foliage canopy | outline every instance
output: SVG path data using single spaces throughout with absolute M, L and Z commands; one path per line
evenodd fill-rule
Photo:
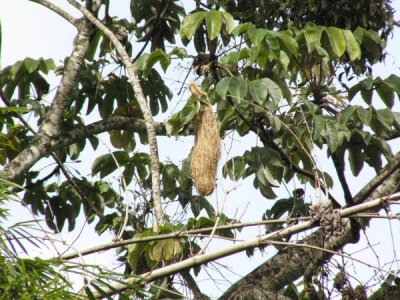
M 241 251 L 253 256 L 255 249 L 272 244 L 280 251 L 225 292 L 220 299 L 246 298 L 319 299 L 333 297 L 333 293 L 358 300 L 370 293 L 365 285 L 353 286 L 344 263 L 328 275 L 325 270 L 333 255 L 347 244 L 358 242 L 360 230 L 369 222 L 355 217 L 348 218 L 346 207 L 361 207 L 355 213 L 366 209 L 362 205 L 379 197 L 397 195 L 400 175 L 400 156 L 392 151 L 393 141 L 398 141 L 400 129 L 400 113 L 396 109 L 400 93 L 400 76 L 393 74 L 384 78 L 375 75 L 374 66 L 385 59 L 385 46 L 396 24 L 391 1 L 294 1 L 226 1 L 195 1 L 185 8 L 176 0 L 132 0 L 130 4 L 132 22 L 109 15 L 110 1 L 67 1 L 73 6 L 80 7 L 85 17 L 77 20 L 61 9 L 56 11 L 45 1 L 31 0 L 56 12 L 79 29 L 71 55 L 61 65 L 48 58 L 28 58 L 1 69 L 0 78 L 0 156 L 0 202 L 14 197 L 53 232 L 78 231 L 79 215 L 94 225 L 98 236 L 110 232 L 118 241 L 96 251 L 117 247 L 117 259 L 122 265 L 120 272 L 111 272 L 104 266 L 89 267 L 74 264 L 71 259 L 88 253 L 61 254 L 55 259 L 22 258 L 21 251 L 28 255 L 28 247 L 45 247 L 44 239 L 50 237 L 41 222 L 23 223 L 7 228 L 0 226 L 0 293 L 11 299 L 75 298 L 80 297 L 98 298 L 118 295 L 122 300 L 130 296 L 142 299 L 182 298 L 184 289 L 173 279 L 180 278 L 188 288 L 188 295 L 198 299 L 207 299 L 206 292 L 200 290 L 194 279 L 212 260 Z M 262 236 L 215 252 L 206 251 L 208 236 L 235 240 L 243 225 L 237 217 L 215 208 L 214 198 L 197 195 L 190 171 L 190 153 L 182 153 L 180 161 L 166 160 L 154 164 L 157 147 L 163 151 L 165 136 L 173 146 L 175 139 L 194 135 L 196 116 L 211 104 L 214 110 L 220 136 L 227 145 L 237 139 L 246 143 L 243 152 L 219 162 L 222 171 L 217 177 L 221 181 L 252 183 L 258 197 L 276 201 L 254 218 L 265 231 Z M 377 176 L 357 194 L 353 195 L 348 175 L 362 176 L 368 166 L 375 170 Z M 396 269 L 372 297 L 398 296 Z M 177 96 L 167 78 L 179 66 L 187 75 Z M 200 97 L 185 91 L 183 106 L 176 100 L 189 78 L 199 83 Z M 67 272 L 77 272 L 85 278 L 84 288 L 76 294 L 66 276 Z M 304 238 L 311 247 L 288 247 L 291 242 L 298 246 L 303 242 L 292 238 L 295 233 L 317 226 L 322 227 Z M 315 152 L 327 154 L 322 158 L 334 165 L 336 174 L 329 174 L 327 165 L 315 158 Z M 62 79 L 54 95 L 50 78 L 53 73 Z M 79 172 L 82 163 L 91 163 L 91 173 L 88 177 Z M 316 203 L 330 201 L 330 208 L 322 211 Z M 302 186 L 284 195 L 281 187 Z M 332 187 L 341 189 L 341 198 L 332 197 Z M 373 209 L 376 213 L 385 206 L 378 201 Z M 306 200 L 311 194 L 316 200 L 313 206 Z M 40 227 L 43 237 L 37 237 L 33 232 Z M 88 13 L 102 21 L 98 24 L 89 18 Z M 97 118 L 95 123 L 87 124 L 88 116 Z M 90 152 L 101 153 L 96 157 L 87 157 Z M 7 211 L 0 209 L 0 217 L 4 219 Z M 160 197 L 155 193 L 155 183 L 160 189 Z M 162 221 L 156 216 L 161 206 Z M 328 284 L 321 279 L 326 277 L 334 283 Z M 164 142 L 154 143 L 153 135 Z M 124 61 L 124 53 L 129 55 L 129 62 Z M 287 256 L 295 258 L 287 264 Z M 47 166 L 41 170 L 39 161 Z M 300 277 L 303 284 L 295 284 Z

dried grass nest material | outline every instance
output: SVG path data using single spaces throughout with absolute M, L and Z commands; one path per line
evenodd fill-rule
M 195 141 L 192 153 L 190 168 L 192 177 L 198 193 L 204 196 L 210 195 L 214 190 L 217 164 L 220 156 L 220 138 L 216 120 L 210 104 L 208 104 L 197 114 L 195 122 Z

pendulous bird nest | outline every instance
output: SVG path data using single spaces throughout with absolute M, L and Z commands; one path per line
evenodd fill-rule
M 190 168 L 192 177 L 198 193 L 204 196 L 210 195 L 214 190 L 217 164 L 220 156 L 220 138 L 216 120 L 210 104 L 209 103 L 204 106 L 204 109 L 197 114 L 195 122 L 195 143 L 192 151 Z

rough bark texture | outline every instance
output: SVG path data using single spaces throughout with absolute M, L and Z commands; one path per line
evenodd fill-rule
M 308 248 L 295 247 L 297 248 L 289 248 L 277 254 L 243 278 L 231 286 L 219 299 L 267 299 L 262 293 L 270 292 L 275 293 L 286 285 L 303 276 L 311 275 L 317 267 L 321 266 L 331 258 L 333 254 L 322 251 Z M 400 153 L 398 153 L 392 162 L 387 165 L 379 174 L 356 195 L 355 199 L 358 203 L 372 200 L 379 197 L 389 195 L 400 190 L 399 184 L 400 180 Z M 321 229 L 318 230 L 300 242 L 307 244 L 335 251 L 339 250 L 347 244 L 357 242 L 359 237 L 359 228 L 355 226 L 351 226 L 349 222 L 342 236 L 326 239 Z
M 4 170 L 3 178 L 10 181 L 14 181 L 28 170 L 40 159 L 50 152 L 49 151 L 52 139 L 58 136 L 61 132 L 60 126 L 65 109 L 70 100 L 70 95 L 76 81 L 80 69 L 89 48 L 90 38 L 93 31 L 90 23 L 82 19 L 77 26 L 79 30 L 71 56 L 66 63 L 64 73 L 58 90 L 48 112 L 47 112 L 37 135 L 32 140 L 29 146 L 18 154 L 8 166 Z
M 123 62 L 128 72 L 134 92 L 145 121 L 150 149 L 152 184 L 152 192 L 154 207 L 156 221 L 155 224 L 155 230 L 157 231 L 159 226 L 164 223 L 164 217 L 161 202 L 160 179 L 160 173 L 158 149 L 155 124 L 142 89 L 134 67 L 124 47 L 113 33 L 106 27 L 94 16 L 89 11 L 74 0 L 66 0 L 72 5 L 83 13 L 87 19 L 89 21 L 99 29 L 108 37 L 115 47 Z
M 86 126 L 81 126 L 77 127 L 70 131 L 65 132 L 55 139 L 52 140 L 50 144 L 50 150 L 55 150 L 63 148 L 75 143 L 81 140 L 101 133 L 106 132 L 113 130 L 130 130 L 134 132 L 141 133 L 146 133 L 146 127 L 144 122 L 145 121 L 129 117 L 113 116 L 107 119 L 95 122 Z M 155 123 L 156 134 L 159 136 L 166 136 L 165 123 L 159 122 Z

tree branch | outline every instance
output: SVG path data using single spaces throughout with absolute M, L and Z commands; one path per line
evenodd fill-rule
M 303 248 L 297 249 L 290 248 L 277 254 L 230 287 L 223 295 L 220 299 L 230 299 L 235 295 L 244 295 L 256 287 L 261 286 L 263 290 L 276 291 L 304 275 L 311 274 L 315 269 L 328 261 L 332 256 L 332 254 L 316 250 Z M 395 193 L 399 190 L 400 174 L 400 151 L 389 164 L 354 197 L 355 203 L 361 203 L 365 201 L 362 205 L 368 205 L 372 204 L 371 200 Z M 349 243 L 357 242 L 359 237 L 359 227 L 354 233 L 354 226 L 350 226 L 350 221 L 344 233 L 339 237 L 326 238 L 324 232 L 320 229 L 315 232 L 300 242 L 305 244 L 336 251 Z M 350 211 L 358 205 L 344 209 L 343 211 Z
M 188 287 L 192 292 L 195 300 L 210 300 L 210 297 L 202 293 L 193 277 L 192 276 L 188 270 L 181 272 L 180 274 L 186 283 Z
M 89 48 L 90 40 L 93 31 L 90 23 L 85 20 L 81 20 L 75 23 L 78 29 L 78 34 L 75 40 L 75 44 L 73 48 L 72 53 L 66 64 L 61 82 L 54 99 L 49 109 L 46 114 L 38 132 L 33 138 L 30 144 L 16 156 L 4 170 L 1 175 L 5 179 L 9 181 L 14 181 L 28 170 L 41 158 L 48 153 L 52 138 L 57 136 L 61 133 L 60 126 L 64 112 L 69 100 L 71 92 L 77 80 L 79 70 L 85 58 L 87 52 Z
M 161 201 L 160 181 L 159 158 L 155 124 L 142 89 L 140 85 L 140 82 L 129 56 L 122 45 L 112 31 L 105 26 L 85 8 L 74 0 L 66 0 L 72 5 L 83 13 L 87 19 L 104 33 L 108 37 L 115 47 L 118 53 L 121 57 L 130 77 L 132 86 L 144 118 L 147 132 L 150 149 L 152 176 L 152 192 L 156 221 L 154 225 L 157 231 L 158 227 L 164 223 L 164 218 Z
M 249 292 L 249 288 L 253 291 L 262 287 L 262 292 L 268 294 L 277 292 L 280 288 L 284 286 L 277 278 L 277 274 L 280 274 L 280 279 L 286 282 L 288 277 L 292 278 L 296 274 L 298 273 L 298 269 L 292 270 L 292 266 L 296 263 L 296 267 L 304 270 L 299 277 L 307 271 L 313 270 L 313 265 L 323 259 L 329 258 L 334 254 L 314 248 L 317 247 L 335 251 L 342 247 L 337 247 L 342 239 L 353 241 L 354 238 L 351 229 L 345 232 L 344 236 L 332 241 L 328 241 L 328 247 L 324 243 L 324 239 L 321 235 L 321 230 L 316 231 L 320 234 L 306 238 L 306 245 L 315 246 L 315 247 L 303 247 L 287 249 L 284 253 L 290 253 L 290 257 L 286 257 L 285 266 L 281 266 L 283 261 L 277 261 L 278 265 L 273 269 L 262 270 L 262 272 L 254 272 L 244 278 L 252 277 L 250 282 L 246 283 L 234 284 L 235 290 L 230 289 L 225 293 L 221 299 L 229 299 L 233 295 L 239 295 L 242 291 Z M 238 243 L 226 248 L 203 254 L 194 256 L 184 260 L 128 279 L 124 282 L 119 282 L 103 288 L 101 292 L 93 291 L 94 298 L 100 298 L 116 294 L 127 289 L 134 284 L 142 284 L 184 271 L 198 265 L 201 265 L 211 261 L 255 247 L 263 246 L 270 241 L 297 233 L 316 226 L 314 220 L 310 220 L 297 224 L 291 225 L 284 229 Z M 373 208 L 381 208 L 389 200 L 400 199 L 400 193 L 390 196 L 380 197 L 367 203 L 363 203 L 357 206 L 353 206 L 339 211 L 340 218 L 348 217 L 355 213 Z M 400 179 L 400 170 L 396 178 L 394 179 Z M 313 256 L 303 256 L 311 254 Z M 350 225 L 345 228 L 349 229 Z
M 87 197 L 75 180 L 76 179 L 72 178 L 64 166 L 63 163 L 51 149 L 49 149 L 49 153 L 58 166 L 59 167 L 55 169 L 56 173 L 59 169 L 71 185 L 75 190 L 83 202 L 87 204 L 96 214 L 99 218 L 102 214 Z M 35 135 L 37 134 L 36 132 L 23 117 L 19 113 L 15 113 L 16 116 L 21 122 L 29 131 Z M 6 106 L 11 107 L 11 103 L 0 88 L 0 98 Z M 29 188 L 26 185 L 25 188 Z
M 202 233 L 207 233 L 213 231 L 215 227 L 209 227 L 184 231 L 173 232 L 164 234 L 160 234 L 153 236 L 144 237 L 138 238 L 133 238 L 121 241 L 115 241 L 111 243 L 105 244 L 79 251 L 67 254 L 61 256 L 61 259 L 67 260 L 87 255 L 98 252 L 115 248 L 132 244 L 167 239 L 175 238 L 179 238 Z M 270 224 L 293 223 L 301 221 L 308 221 L 311 217 L 303 217 L 299 218 L 290 218 L 273 220 L 269 220 L 249 222 L 236 223 L 232 224 L 221 225 L 216 227 L 217 230 L 228 229 L 238 229 L 246 227 L 258 226 L 263 225 Z M 54 260 L 60 259 L 59 257 L 55 257 Z
M 260 139 L 264 146 L 270 147 L 278 152 L 282 160 L 289 169 L 296 173 L 304 176 L 314 181 L 316 176 L 311 172 L 303 169 L 293 162 L 291 160 L 286 154 L 274 141 L 271 137 L 266 129 L 262 126 L 256 127 L 248 121 L 245 117 L 236 107 L 233 98 L 230 96 L 226 97 L 240 118 L 249 128 L 253 133 L 260 137 Z M 341 206 L 337 201 L 331 194 L 327 186 L 320 179 L 318 185 L 322 190 L 323 192 L 327 194 L 332 203 L 335 208 L 340 208 Z
M 354 201 L 344 173 L 344 150 L 338 148 L 337 152 L 332 153 L 331 155 L 334 165 L 335 168 L 344 194 L 344 198 L 347 205 L 348 206 L 354 205 Z
M 37 3 L 53 11 L 60 16 L 75 26 L 77 21 L 74 17 L 56 5 L 46 0 L 29 0 L 32 2 Z
M 50 144 L 50 149 L 54 150 L 66 147 L 78 141 L 94 135 L 113 130 L 131 130 L 138 133 L 146 133 L 146 126 L 144 121 L 142 120 L 129 117 L 113 116 L 105 120 L 98 121 L 86 126 L 77 127 L 68 132 L 65 132 L 55 139 L 52 140 Z M 165 123 L 159 122 L 155 122 L 154 125 L 156 134 L 162 136 L 167 136 Z

